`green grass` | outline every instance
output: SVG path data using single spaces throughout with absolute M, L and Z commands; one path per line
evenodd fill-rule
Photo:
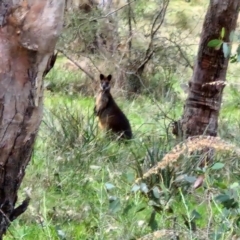
M 131 121 L 135 138 L 127 145 L 110 142 L 103 133 L 99 132 L 95 118 L 92 113 L 94 98 L 46 92 L 44 118 L 36 144 L 32 160 L 28 167 L 20 192 L 20 200 L 24 198 L 24 187 L 32 187 L 32 198 L 28 210 L 20 218 L 13 222 L 7 234 L 7 239 L 136 239 L 158 229 L 171 229 L 176 228 L 187 239 L 201 239 L 201 231 L 207 231 L 209 222 L 207 211 L 211 211 L 213 216 L 210 230 L 215 237 L 219 230 L 225 227 L 224 222 L 228 221 L 229 229 L 225 229 L 219 239 L 228 239 L 229 233 L 233 231 L 234 215 L 225 216 L 224 209 L 218 201 L 208 201 L 207 192 L 200 188 L 193 194 L 180 196 L 178 190 L 171 190 L 170 186 L 165 186 L 166 191 L 162 200 L 163 208 L 151 221 L 152 211 L 151 202 L 139 192 L 135 193 L 131 191 L 136 176 L 147 151 L 155 145 L 160 151 L 159 159 L 174 146 L 175 142 L 168 130 L 169 121 L 160 109 L 168 113 L 170 117 L 175 118 L 179 117 L 182 110 L 180 101 L 178 104 L 157 102 L 154 104 L 152 99 L 143 97 L 130 101 L 120 98 L 116 99 Z M 196 211 L 200 217 L 195 221 L 198 231 L 192 234 L 186 226 L 186 218 Z M 215 187 L 212 196 L 216 196 L 221 190 Z M 229 178 L 225 186 L 236 180 Z M 205 185 L 206 190 L 214 187 L 211 182 L 209 186 Z M 169 205 L 171 210 L 167 209 L 164 205 Z M 227 127 L 231 128 L 232 121 Z
M 183 101 L 164 101 L 160 102 L 150 98 L 142 96 L 131 101 L 120 98 L 115 99 L 129 118 L 132 125 L 135 138 L 128 145 L 120 144 L 108 140 L 102 132 L 98 131 L 96 120 L 92 113 L 94 102 L 93 97 L 87 97 L 46 91 L 45 96 L 44 118 L 42 123 L 32 159 L 27 169 L 23 183 L 19 193 L 19 203 L 24 197 L 24 187 L 32 188 L 32 198 L 29 208 L 20 218 L 13 222 L 7 234 L 6 239 L 118 239 L 136 239 L 159 229 L 176 229 L 184 239 L 207 239 L 207 234 L 212 235 L 212 239 L 232 239 L 229 237 L 240 231 L 236 225 L 238 221 L 238 210 L 234 208 L 225 209 L 221 202 L 214 200 L 216 196 L 223 192 L 232 184 L 239 181 L 235 174 L 231 175 L 236 170 L 223 169 L 229 173 L 218 171 L 206 173 L 209 178 L 202 189 L 180 195 L 179 190 L 167 185 L 159 185 L 164 191 L 159 204 L 160 210 L 152 206 L 152 199 L 145 197 L 138 191 L 134 193 L 132 189 L 136 177 L 147 152 L 153 147 L 159 151 L 155 160 L 159 161 L 176 143 L 169 129 L 170 120 L 166 118 L 165 114 L 174 119 L 178 119 L 182 112 Z M 234 95 L 232 89 L 227 86 L 225 90 L 224 102 L 220 118 L 219 132 L 222 137 L 238 144 L 239 140 L 239 109 L 230 107 L 238 100 L 238 95 Z M 227 162 L 235 164 L 236 156 L 222 154 L 215 158 L 217 162 Z M 186 219 L 190 221 L 196 211 L 199 217 L 193 221 L 198 231 L 191 233 L 186 224 Z M 240 197 L 240 188 L 236 189 L 236 198 Z M 194 159 L 185 157 L 185 161 L 190 163 Z M 153 209 L 158 212 L 153 219 Z M 222 180 L 224 184 L 216 184 Z M 165 175 L 166 179 L 173 176 Z M 177 86 L 175 91 L 181 91 Z
M 137 99 L 131 102 L 118 98 L 119 103 L 130 119 L 136 139 L 127 145 L 110 142 L 103 133 L 97 131 L 97 123 L 92 115 L 94 98 L 75 96 L 45 92 L 45 101 L 44 119 L 40 129 L 32 160 L 28 167 L 20 193 L 20 201 L 24 196 L 23 188 L 28 187 L 32 188 L 32 200 L 26 213 L 13 223 L 7 235 L 7 239 L 30 239 L 35 234 L 40 239 L 57 239 L 57 229 L 62 230 L 68 239 L 129 239 L 135 236 L 141 236 L 149 231 L 146 222 L 143 227 L 137 222 L 146 221 L 146 216 L 150 217 L 151 208 L 148 210 L 146 199 L 142 198 L 139 193 L 131 194 L 132 184 L 135 178 L 137 162 L 142 160 L 146 151 L 143 142 L 148 138 L 149 144 L 164 133 L 164 124 L 159 124 L 159 111 L 150 99 Z M 114 188 L 107 191 L 105 183 L 113 184 Z M 138 212 L 142 205 L 145 209 Z

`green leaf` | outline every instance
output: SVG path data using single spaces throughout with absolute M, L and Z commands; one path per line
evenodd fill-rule
M 239 43 L 237 50 L 237 61 L 240 62 L 240 45 Z
M 231 190 L 232 189 L 237 188 L 239 188 L 239 183 L 238 182 L 234 182 L 234 183 L 230 185 Z
M 240 55 L 237 55 L 237 62 L 240 62 Z
M 234 63 L 238 61 L 237 56 L 237 54 L 235 54 L 231 56 L 230 59 L 230 63 Z
M 147 193 L 149 191 L 147 185 L 145 183 L 141 183 L 140 188 L 143 193 Z
M 211 168 L 211 169 L 216 170 L 222 169 L 223 168 L 225 164 L 221 163 L 215 163 Z
M 223 239 L 224 232 L 223 234 L 221 230 L 217 230 L 216 232 L 212 233 L 208 236 L 210 236 L 210 239 L 219 240 Z
M 156 217 L 156 213 L 154 210 L 151 214 L 148 224 L 152 231 L 156 231 L 158 228 L 158 222 L 156 220 L 155 215 Z
M 136 210 L 136 213 L 140 212 L 146 209 L 146 206 L 140 206 L 139 209 Z
M 219 195 L 215 198 L 215 199 L 221 203 L 222 203 L 226 202 L 230 200 L 230 196 L 226 194 L 221 194 Z
M 223 39 L 225 35 L 225 29 L 224 26 L 221 30 L 221 36 L 220 34 L 221 38 L 222 39 Z
M 223 49 L 224 57 L 226 58 L 230 56 L 231 49 L 227 42 L 223 42 Z
M 126 208 L 123 209 L 123 215 L 127 215 L 130 211 L 131 210 L 134 208 L 134 204 L 132 203 L 128 203 L 130 204 L 126 204 L 128 205 L 124 207 Z
M 191 215 L 194 220 L 197 219 L 195 220 L 200 219 L 202 218 L 201 214 L 194 209 L 191 214 Z
M 109 210 L 113 213 L 115 213 L 121 210 L 121 206 L 120 199 L 115 197 L 110 197 L 109 200 Z
M 196 177 L 192 176 L 184 176 L 184 180 L 190 183 L 194 183 L 197 179 Z
M 221 48 L 222 44 L 221 42 L 219 45 L 215 47 L 215 50 L 219 50 Z
M 140 186 L 136 184 L 135 183 L 131 190 L 133 192 L 138 192 L 136 191 L 140 190 Z
M 219 195 L 215 198 L 215 199 L 219 201 L 224 207 L 228 209 L 233 208 L 238 208 L 239 205 L 237 201 L 235 201 L 233 197 L 232 199 L 229 195 L 225 194 L 221 194 Z
M 221 43 L 222 45 L 223 41 L 219 39 L 212 39 L 214 40 L 210 40 L 207 45 L 209 47 L 214 47 L 215 48 L 221 46 Z
M 227 189 L 227 185 L 225 183 L 221 182 L 220 183 L 217 179 L 215 182 L 214 180 L 214 187 L 217 187 L 221 189 Z
M 116 187 L 112 184 L 110 183 L 109 183 L 105 183 L 105 186 L 107 190 L 111 190 L 112 189 Z
M 229 38 L 230 42 L 233 42 L 235 33 L 233 32 L 235 31 L 231 31 L 230 34 Z
M 127 172 L 125 175 L 126 179 L 129 183 L 133 183 L 135 178 L 135 176 L 133 172 Z
M 66 234 L 61 228 L 60 230 L 60 226 L 56 226 L 56 231 L 58 236 L 60 240 L 66 240 L 67 238 L 66 239 Z
M 154 197 L 158 199 L 160 198 L 160 192 L 159 188 L 155 186 L 152 190 L 153 192 Z

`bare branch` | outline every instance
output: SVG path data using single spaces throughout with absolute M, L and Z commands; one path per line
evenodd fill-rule
M 143 72 L 143 69 L 147 63 L 151 58 L 154 52 L 154 50 L 152 50 L 152 52 L 145 56 L 144 60 L 139 66 L 137 69 L 139 70 L 137 71 L 141 71 L 142 70 Z
M 148 61 L 150 60 L 154 52 L 154 50 L 152 50 L 153 42 L 153 40 L 157 32 L 162 25 L 162 23 L 163 23 L 167 8 L 169 4 L 169 0 L 166 0 L 161 10 L 157 15 L 154 20 L 152 25 L 150 37 L 150 42 L 146 51 L 145 56 L 143 61 L 138 68 L 138 72 L 139 70 L 143 70 Z M 160 17 L 162 19 L 156 28 L 155 27 L 157 22 L 157 21 Z M 155 28 L 155 30 L 153 29 Z
M 129 2 L 126 4 L 111 12 L 110 12 L 103 16 L 95 18 L 90 19 L 89 22 L 93 22 L 98 20 L 106 18 L 115 13 L 121 10 L 131 4 L 137 0 L 132 0 L 134 1 Z M 82 24 L 78 26 L 80 27 L 86 24 L 86 22 L 85 22 Z
M 128 0 L 128 20 L 129 34 L 128 49 L 129 54 L 129 58 L 131 58 L 131 54 L 132 42 L 132 20 L 131 11 L 132 13 L 131 9 L 130 0 Z
M 90 55 L 84 56 L 86 55 L 81 55 L 84 57 L 88 59 L 89 59 L 92 64 L 97 70 L 100 74 L 101 73 L 100 69 L 98 67 L 94 62 L 92 58 L 91 59 Z
M 165 37 L 166 40 L 170 42 L 175 46 L 176 46 L 182 57 L 186 62 L 189 67 L 193 70 L 193 66 L 190 61 L 186 55 L 183 51 L 181 46 L 177 43 L 174 41 L 170 39 Z
M 162 8 L 161 10 L 157 15 L 153 23 L 151 31 L 151 38 L 152 40 L 155 35 L 157 31 L 158 31 L 162 24 L 166 13 L 167 8 L 169 4 L 169 0 L 166 0 L 165 4 Z M 161 21 L 158 26 L 157 26 L 155 30 L 154 29 L 155 25 L 156 26 L 157 21 L 161 16 Z
M 57 51 L 61 53 L 68 59 L 73 63 L 82 71 L 93 81 L 95 80 L 93 75 L 87 71 L 87 70 L 83 68 L 71 57 L 67 54 L 66 53 L 65 51 L 58 48 Z
M 134 0 L 130 2 L 129 0 L 128 3 L 113 11 L 107 14 L 106 15 L 99 18 L 93 20 L 99 20 L 97 19 L 105 18 L 109 16 L 122 9 L 127 6 L 136 1 L 137 0 Z

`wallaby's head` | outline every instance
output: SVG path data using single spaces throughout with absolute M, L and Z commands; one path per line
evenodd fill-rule
M 112 78 L 112 75 L 108 75 L 106 78 L 103 74 L 100 74 L 100 84 L 101 90 L 106 91 L 106 90 L 110 90 L 110 82 Z

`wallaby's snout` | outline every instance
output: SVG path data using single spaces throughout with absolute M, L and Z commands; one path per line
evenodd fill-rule
M 101 86 L 100 84 L 101 89 L 105 91 L 106 90 L 110 89 L 110 87 L 109 82 L 101 82 Z

